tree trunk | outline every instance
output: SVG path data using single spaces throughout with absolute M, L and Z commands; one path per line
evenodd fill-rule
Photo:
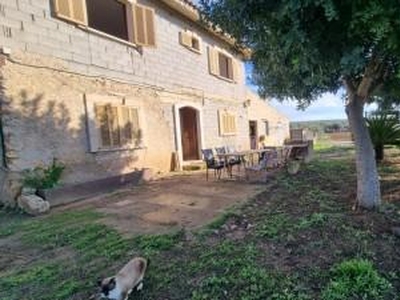
M 380 186 L 376 162 L 375 159 L 375 155 L 369 132 L 363 116 L 364 105 L 363 101 L 354 94 L 353 95 L 349 94 L 348 103 L 346 109 L 350 126 L 354 139 L 356 154 L 357 186 L 357 204 L 364 208 L 370 209 L 377 208 L 380 204 L 381 200 L 380 195 Z
M 384 145 L 376 145 L 375 148 L 375 158 L 377 163 L 381 162 L 383 160 L 384 156 Z

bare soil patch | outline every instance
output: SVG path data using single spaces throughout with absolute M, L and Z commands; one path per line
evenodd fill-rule
M 241 179 L 225 180 L 217 180 L 211 179 L 206 182 L 204 174 L 193 174 L 195 175 L 173 176 L 157 180 L 141 186 L 128 189 L 115 193 L 89 199 L 58 208 L 57 211 L 63 211 L 89 208 L 104 213 L 105 217 L 101 221 L 126 235 L 165 233 L 180 228 L 194 229 L 208 223 L 226 209 L 232 206 L 243 203 L 265 189 L 265 185 L 252 184 Z

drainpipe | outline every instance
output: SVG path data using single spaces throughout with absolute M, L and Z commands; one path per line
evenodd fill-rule
M 1 158 L 0 158 L 2 163 L 1 167 L 6 168 L 7 168 L 6 150 L 4 137 L 3 124 L 3 116 L 4 118 L 3 110 L 4 100 L 5 102 L 4 88 L 3 81 L 4 81 L 1 70 L 4 65 L 5 65 L 6 60 L 6 56 L 10 54 L 10 50 L 3 47 L 1 48 L 0 49 L 0 136 Z

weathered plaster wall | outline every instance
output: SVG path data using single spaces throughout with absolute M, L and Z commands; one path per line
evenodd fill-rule
M 248 111 L 243 105 L 246 95 L 243 64 L 238 83 L 221 80 L 209 74 L 207 46 L 214 45 L 226 49 L 226 45 L 218 41 L 196 25 L 185 20 L 155 1 L 145 0 L 139 2 L 155 7 L 156 14 L 156 29 L 157 47 L 139 49 L 134 46 L 102 36 L 53 17 L 49 0 L 2 0 L 0 4 L 0 47 L 8 48 L 11 52 L 1 70 L 4 79 L 0 85 L 4 90 L 3 130 L 5 141 L 5 153 L 9 169 L 18 171 L 44 163 L 49 163 L 55 156 L 68 165 L 62 182 L 71 183 L 93 180 L 133 171 L 137 168 L 149 167 L 163 172 L 170 169 L 172 154 L 176 149 L 174 106 L 183 104 L 199 106 L 202 116 L 203 148 L 229 145 L 244 149 L 249 148 L 248 125 Z M 90 153 L 87 123 L 95 122 L 87 119 L 85 99 L 92 103 L 98 100 L 121 103 L 123 97 L 129 105 L 139 107 L 142 121 L 144 148 L 137 149 Z M 218 112 L 221 108 L 236 112 L 238 133 L 233 136 L 219 136 Z M 192 29 L 202 37 L 201 55 L 190 51 L 179 44 L 179 32 L 184 29 Z M 260 110 L 256 117 L 266 118 Z M 265 113 L 274 113 L 271 109 Z
M 247 97 L 250 101 L 248 108 L 248 120 L 256 120 L 257 122 L 258 135 L 265 135 L 266 137 L 266 143 L 273 146 L 282 145 L 285 139 L 289 137 L 289 124 L 290 122 L 288 118 L 270 105 L 265 101 L 260 98 L 255 94 L 251 92 L 248 92 Z M 265 134 L 265 125 L 264 121 L 269 121 L 269 135 L 266 135 Z
M 238 104 L 223 98 L 204 98 L 202 93 L 191 94 L 186 90 L 167 91 L 160 89 L 127 84 L 112 80 L 72 74 L 63 69 L 61 60 L 47 58 L 46 63 L 60 66 L 58 70 L 34 67 L 33 63 L 40 63 L 45 58 L 23 53 L 15 53 L 21 63 L 7 61 L 2 69 L 4 93 L 5 97 L 3 118 L 7 165 L 12 170 L 17 171 L 43 164 L 49 164 L 55 157 L 67 165 L 63 183 L 72 183 L 93 180 L 130 172 L 147 167 L 157 171 L 166 172 L 170 170 L 172 155 L 176 148 L 174 105 L 199 106 L 202 116 L 203 148 L 230 145 L 240 149 L 248 149 L 248 131 L 247 112 L 242 103 Z M 111 103 L 120 104 L 125 98 L 125 104 L 139 108 L 144 147 L 130 150 L 107 151 L 92 153 L 90 152 L 88 123 L 96 121 L 87 117 L 87 106 L 106 101 Z M 219 132 L 218 110 L 225 110 L 236 112 L 238 132 L 235 136 L 221 136 Z
M 77 182 L 91 180 L 129 172 L 147 166 L 154 166 L 157 170 L 168 171 L 173 147 L 173 138 L 170 131 L 171 125 L 170 116 L 166 115 L 158 94 L 155 90 L 115 82 L 108 80 L 96 79 L 45 69 L 28 67 L 8 62 L 3 68 L 3 83 L 6 99 L 3 118 L 4 132 L 8 167 L 12 170 L 20 170 L 33 167 L 41 163 L 50 163 L 54 157 L 63 161 L 68 166 L 63 182 Z M 97 96 L 100 102 L 107 98 L 110 103 L 120 103 L 121 99 L 125 98 L 126 104 L 138 107 L 144 120 L 143 129 L 144 149 L 90 153 L 86 122 L 94 122 L 94 120 L 86 120 L 85 105 L 84 101 L 85 95 L 95 101 Z

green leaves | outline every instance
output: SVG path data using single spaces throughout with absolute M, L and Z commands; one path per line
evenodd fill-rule
M 372 143 L 375 149 L 375 156 L 377 161 L 381 161 L 384 157 L 384 145 L 400 145 L 400 124 L 397 116 L 390 115 L 384 114 L 379 114 L 366 119 L 367 124 Z
M 381 145 L 396 145 L 400 144 L 400 125 L 399 120 L 395 117 L 385 114 L 379 114 L 366 119 L 366 121 L 370 134 L 372 142 L 374 146 Z
M 378 57 L 390 72 L 377 72 L 371 75 L 375 81 L 370 91 L 371 94 L 378 85 L 394 78 L 399 85 L 400 80 L 394 76 L 399 73 L 400 51 L 400 7 L 397 0 L 380 1 L 376 0 L 363 1 L 315 0 L 248 1 L 232 0 L 202 0 L 204 15 L 232 35 L 240 42 L 253 49 L 252 61 L 254 65 L 253 82 L 259 86 L 261 95 L 284 99 L 296 99 L 300 107 L 304 107 L 325 92 L 336 92 L 342 84 L 340 79 L 344 76 L 356 85 L 360 83 L 371 60 Z
M 390 290 L 392 287 L 390 283 L 375 270 L 371 262 L 360 259 L 352 259 L 354 260 L 345 261 L 333 268 L 332 273 L 333 277 L 327 288 L 322 292 L 322 300 L 331 300 L 354 299 L 371 300 L 388 299 L 390 298 L 384 298 L 389 295 Z
M 47 189 L 55 187 L 59 183 L 62 174 L 65 168 L 64 164 L 54 159 L 51 165 L 47 166 L 38 166 L 34 168 L 25 171 L 23 180 L 24 186 L 33 188 L 38 189 Z

